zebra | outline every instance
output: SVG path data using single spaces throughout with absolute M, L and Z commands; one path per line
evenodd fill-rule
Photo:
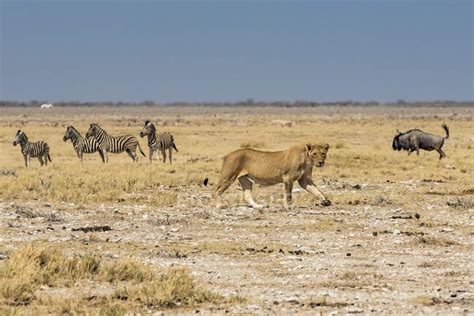
M 80 133 L 72 126 L 68 126 L 65 133 L 63 137 L 63 141 L 65 142 L 70 139 L 74 149 L 76 151 L 77 155 L 81 162 L 81 165 L 83 165 L 83 154 L 86 153 L 86 154 L 98 152 L 101 158 L 103 163 L 105 163 L 104 151 L 99 145 L 98 141 L 94 137 L 86 138 L 82 137 Z
M 47 166 L 48 160 L 52 162 L 49 151 L 50 149 L 49 145 L 44 141 L 41 140 L 37 142 L 29 142 L 26 134 L 22 131 L 18 130 L 15 136 L 13 143 L 14 147 L 19 143 L 21 147 L 21 152 L 23 155 L 26 167 L 28 167 L 30 163 L 30 157 L 37 157 L 42 167 L 44 163 Z
M 116 153 L 121 153 L 126 151 L 133 161 L 138 161 L 138 158 L 136 154 L 136 150 L 137 146 L 144 157 L 146 157 L 140 146 L 138 141 L 135 137 L 130 135 L 118 136 L 115 137 L 110 135 L 102 128 L 96 123 L 92 123 L 89 128 L 86 134 L 86 138 L 93 137 L 96 139 L 99 145 L 103 150 L 105 162 L 108 162 L 107 152 Z
M 166 154 L 165 150 L 169 149 L 168 150 L 169 154 L 169 160 L 172 165 L 172 151 L 173 147 L 178 153 L 178 150 L 174 142 L 174 138 L 172 134 L 168 132 L 164 132 L 157 135 L 155 125 L 148 120 L 147 120 L 142 131 L 140 133 L 140 137 L 148 136 L 149 158 L 150 163 L 152 162 L 153 152 L 156 151 L 158 157 L 158 151 L 162 152 L 163 159 L 163 163 L 167 162 L 166 161 Z

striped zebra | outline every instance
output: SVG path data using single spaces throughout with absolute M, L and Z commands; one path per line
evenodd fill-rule
M 148 136 L 149 158 L 150 163 L 152 162 L 153 152 L 156 151 L 158 157 L 158 151 L 162 152 L 163 159 L 163 163 L 167 162 L 166 161 L 166 154 L 165 150 L 168 150 L 170 164 L 172 164 L 172 151 L 173 147 L 178 153 L 178 150 L 174 142 L 174 138 L 172 134 L 168 132 L 159 133 L 157 136 L 156 129 L 153 123 L 147 120 L 142 131 L 140 133 L 140 137 Z
M 81 162 L 81 165 L 83 165 L 83 155 L 84 153 L 88 154 L 98 152 L 101 158 L 103 163 L 105 163 L 104 153 L 96 139 L 94 137 L 86 138 L 82 137 L 80 133 L 72 126 L 68 126 L 64 135 L 63 140 L 65 142 L 70 139 L 74 149 L 76 151 L 77 155 Z
M 146 157 L 139 144 L 138 140 L 133 136 L 129 135 L 119 136 L 115 137 L 110 135 L 102 128 L 96 123 L 92 123 L 89 128 L 86 134 L 86 138 L 93 137 L 96 139 L 103 151 L 105 159 L 105 162 L 108 162 L 107 152 L 116 153 L 121 153 L 126 151 L 133 161 L 138 161 L 138 158 L 136 154 L 136 148 L 138 147 L 142 155 Z
M 26 134 L 22 131 L 18 130 L 15 136 L 13 143 L 14 147 L 19 143 L 21 147 L 21 152 L 23 155 L 26 167 L 28 167 L 30 163 L 30 157 L 37 158 L 43 167 L 43 164 L 47 165 L 48 161 L 52 162 L 49 151 L 50 150 L 49 146 L 46 142 L 41 140 L 37 142 L 29 142 Z

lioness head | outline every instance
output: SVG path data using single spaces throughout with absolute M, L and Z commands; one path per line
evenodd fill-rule
M 317 167 L 323 167 L 324 165 L 327 154 L 329 148 L 329 144 L 307 144 L 306 147 L 307 153 L 313 165 Z

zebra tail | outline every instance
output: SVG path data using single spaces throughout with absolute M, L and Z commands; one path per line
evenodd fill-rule
M 50 162 L 52 162 L 50 155 L 50 151 L 49 153 L 50 148 L 48 144 L 46 142 L 45 144 L 45 149 L 47 152 L 47 157 Z
M 145 153 L 143 152 L 141 148 L 139 142 L 138 145 L 139 150 L 144 157 L 146 157 Z
M 178 151 L 178 150 L 175 144 L 174 143 L 173 141 L 172 146 L 176 151 L 177 153 Z

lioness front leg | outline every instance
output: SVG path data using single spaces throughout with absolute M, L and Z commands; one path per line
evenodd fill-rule
M 330 206 L 331 204 L 330 200 L 326 198 L 323 194 L 314 184 L 311 179 L 299 179 L 298 182 L 302 188 L 313 194 L 313 195 L 317 197 L 322 201 L 321 204 L 323 206 Z
M 291 207 L 292 197 L 293 181 L 289 182 L 284 182 L 284 208 L 288 210 Z
M 252 187 L 253 185 L 251 180 L 246 176 L 243 176 L 238 178 L 243 190 L 244 198 L 248 206 L 255 208 L 263 208 L 263 205 L 258 204 L 253 200 L 252 193 Z

